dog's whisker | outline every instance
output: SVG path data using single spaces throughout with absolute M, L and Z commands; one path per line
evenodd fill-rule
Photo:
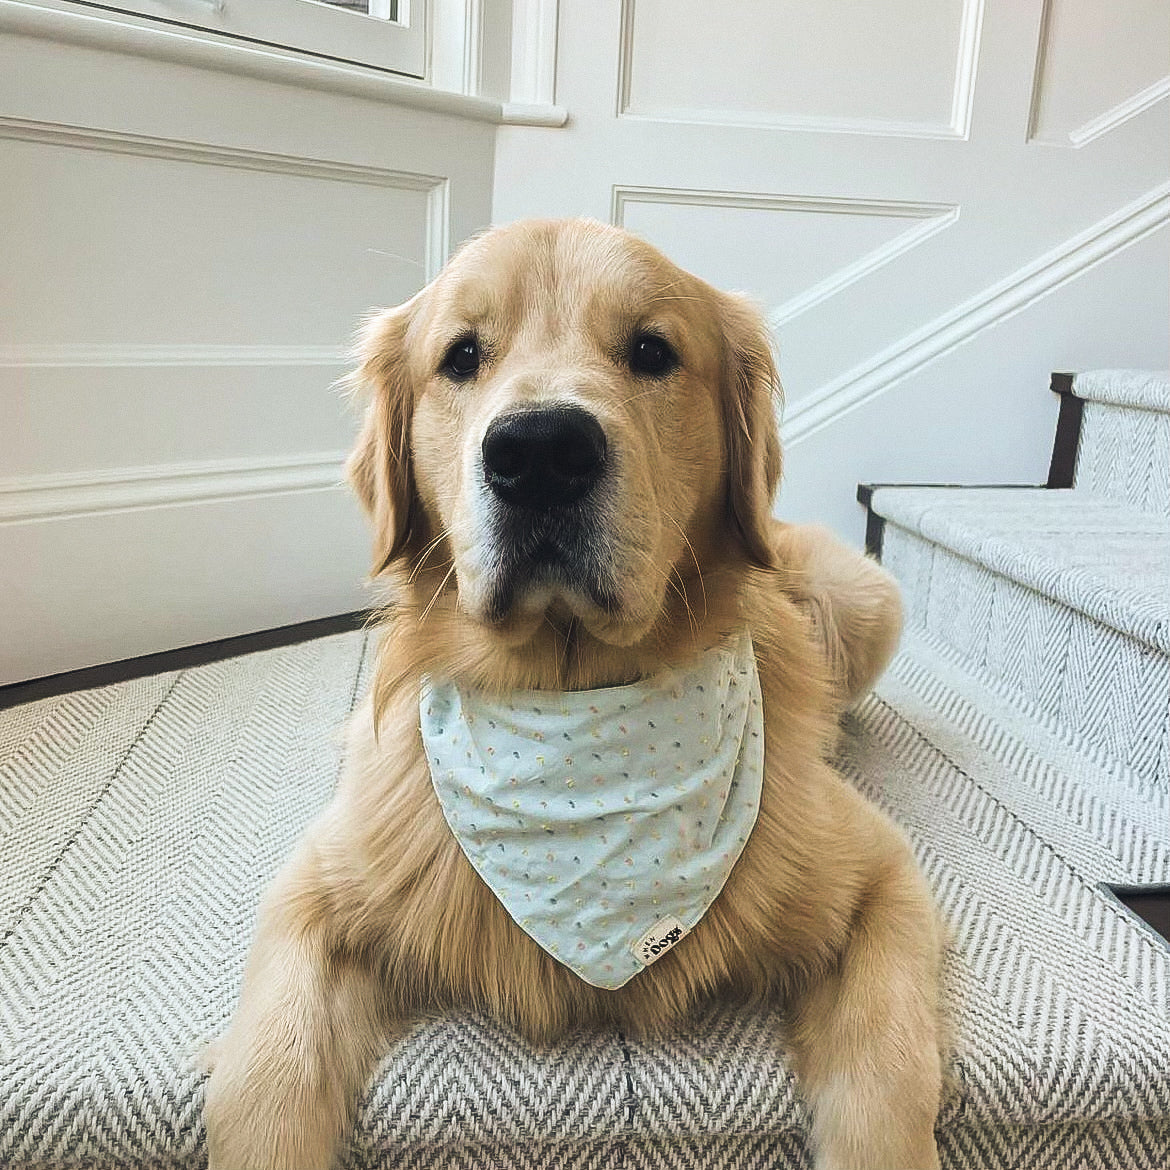
M 630 396 L 622 400 L 622 405 L 625 406 L 641 398 L 661 393 L 664 387 L 660 386 L 656 386 L 649 389 Z
M 456 568 L 456 562 L 452 560 L 450 567 L 419 617 L 419 622 L 421 625 L 425 621 Z
M 682 602 L 687 614 L 688 622 L 693 637 L 697 637 L 699 630 L 699 625 L 689 601 L 685 588 L 685 584 L 675 568 L 671 568 L 667 579 Z M 673 580 L 678 577 L 678 584 Z
M 546 615 L 545 622 L 553 631 L 555 638 L 563 639 L 563 645 L 555 660 L 556 664 L 558 688 L 564 690 L 567 686 L 569 658 L 575 645 L 577 618 L 571 617 L 564 631 L 560 630 L 552 620 Z
M 677 583 L 673 578 L 678 575 L 676 570 L 672 568 L 669 572 L 663 572 L 647 552 L 639 553 L 649 569 L 653 572 L 679 597 L 686 611 L 692 635 L 697 636 L 699 627 L 685 590 L 685 583 L 679 575 Z
M 701 567 L 693 546 L 682 527 L 672 514 L 664 509 L 663 514 L 677 529 L 686 545 L 695 566 L 702 597 L 705 620 L 708 615 L 708 603 L 706 589 Z
M 413 583 L 423 568 L 432 553 L 442 541 L 451 535 L 452 529 L 444 528 L 442 532 L 426 545 L 408 578 L 408 583 Z

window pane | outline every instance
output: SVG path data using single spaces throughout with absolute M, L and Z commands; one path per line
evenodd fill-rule
M 323 5 L 392 21 L 398 21 L 398 0 L 312 0 Z
M 116 0 L 117 8 L 98 0 L 75 0 L 75 2 L 109 11 L 164 19 L 172 23 L 251 41 L 258 41 L 345 61 L 376 67 L 422 79 L 426 71 L 426 0 L 342 0 L 230 0 L 226 3 L 210 3 L 206 0 Z

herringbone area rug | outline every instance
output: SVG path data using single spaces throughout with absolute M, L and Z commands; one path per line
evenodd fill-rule
M 365 684 L 369 662 L 363 634 L 351 634 L 30 705 L 0 714 L 0 1164 L 10 1167 L 200 1167 L 206 1160 L 196 1051 L 231 1015 L 260 891 L 335 784 L 340 755 L 334 733 Z M 912 640 L 879 689 L 849 721 L 840 759 L 846 775 L 905 825 L 954 932 L 946 985 L 957 1028 L 952 1084 L 940 1120 L 940 1144 L 948 1167 L 1162 1169 L 1170 1142 L 1170 951 L 1096 887 L 1100 880 L 1170 880 L 1166 804 L 1133 774 L 1050 728 L 992 718 L 950 675 L 945 649 Z M 785 1062 L 781 1012 L 716 1006 L 668 1044 L 642 1044 L 616 1034 L 572 1036 L 556 1048 L 536 1051 L 489 1021 L 469 1016 L 423 1019 L 385 1058 L 363 1101 L 349 1167 L 805 1168 L 805 1112 Z

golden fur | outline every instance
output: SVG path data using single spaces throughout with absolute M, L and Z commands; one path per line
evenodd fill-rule
M 940 1100 L 939 922 L 904 836 L 827 764 L 841 707 L 865 692 L 889 660 L 900 630 L 898 592 L 882 570 L 819 529 L 781 525 L 769 513 L 781 466 L 773 399 L 778 387 L 765 327 L 747 301 L 716 291 L 626 233 L 588 221 L 537 221 L 494 230 L 467 244 L 427 290 L 369 325 L 355 381 L 369 393 L 365 423 L 350 465 L 351 480 L 375 523 L 376 568 L 390 580 L 393 599 L 384 614 L 373 694 L 350 720 L 346 768 L 335 797 L 266 894 L 236 1016 L 215 1048 L 206 1104 L 211 1170 L 328 1167 L 353 1120 L 354 1101 L 398 1027 L 422 1009 L 474 1007 L 490 1012 L 538 1044 L 578 1027 L 612 1026 L 649 1036 L 679 1025 L 703 999 L 784 997 L 792 1062 L 812 1112 L 812 1139 L 818 1170 L 937 1167 L 933 1128 Z M 427 672 L 498 692 L 515 688 L 576 689 L 625 683 L 687 658 L 745 622 L 754 638 L 765 707 L 766 771 L 758 822 L 723 891 L 690 936 L 616 992 L 592 988 L 533 943 L 480 880 L 449 831 L 431 785 L 418 727 L 419 678 Z M 476 453 L 489 421 L 511 405 L 577 402 L 600 418 L 618 455 L 604 529 L 617 595 L 605 606 L 567 586 L 524 592 L 504 615 L 490 610 L 493 566 L 476 506 Z M 649 327 L 672 344 L 682 363 L 668 378 L 637 377 L 622 357 L 631 331 Z M 472 381 L 456 385 L 440 371 L 445 351 L 469 327 L 483 340 L 485 361 Z

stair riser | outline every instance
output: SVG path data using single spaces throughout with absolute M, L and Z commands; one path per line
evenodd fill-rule
M 1037 592 L 967 560 L 892 523 L 886 523 L 881 561 L 901 583 L 908 622 L 919 624 L 962 655 L 976 672 L 989 675 L 1049 716 L 1122 761 L 1151 783 L 1170 785 L 1170 657 Z
M 1124 406 L 1089 401 L 1085 403 L 1075 473 L 1076 490 L 1125 501 L 1145 511 L 1170 514 L 1170 414 Z

